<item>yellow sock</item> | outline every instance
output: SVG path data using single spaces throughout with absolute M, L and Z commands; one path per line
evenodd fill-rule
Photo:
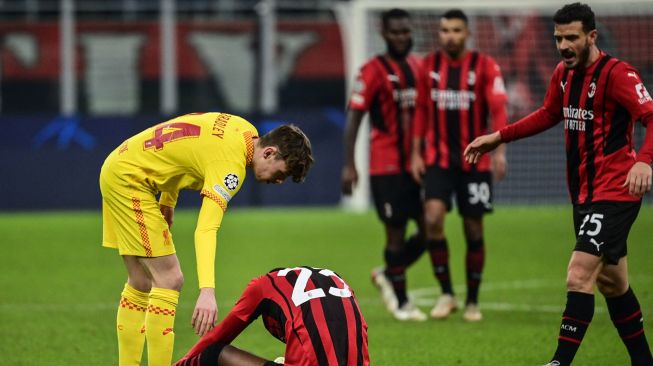
M 119 351 L 119 366 L 127 366 L 140 365 L 145 338 L 144 325 L 149 298 L 149 294 L 144 292 L 139 291 L 126 284 L 125 285 L 121 297 L 120 303 L 117 314 L 117 331 Z
M 145 325 L 148 348 L 148 366 L 171 366 L 174 341 L 174 333 L 173 329 L 177 305 L 179 296 L 179 292 L 174 290 L 159 288 L 152 288 L 149 297 L 149 301 L 147 313 L 145 319 Z

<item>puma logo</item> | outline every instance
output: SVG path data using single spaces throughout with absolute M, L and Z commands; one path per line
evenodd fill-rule
M 173 328 L 166 328 L 162 333 L 163 337 L 164 336 L 172 332 L 173 332 Z
M 590 242 L 594 245 L 596 246 L 597 250 L 597 252 L 600 252 L 600 246 L 604 244 L 604 242 L 598 243 L 594 238 L 590 238 Z

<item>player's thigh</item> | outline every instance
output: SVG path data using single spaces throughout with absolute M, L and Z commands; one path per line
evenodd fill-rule
M 422 209 L 420 187 L 406 174 L 395 174 L 391 175 L 385 175 L 371 176 L 371 185 L 373 198 L 378 217 L 387 226 L 404 226 L 410 218 L 415 218 L 422 215 Z
M 158 257 L 175 253 L 174 243 L 166 221 L 161 213 L 156 197 L 151 192 L 125 187 L 118 187 L 103 198 L 110 213 L 120 255 L 128 255 L 140 257 Z
M 608 264 L 618 265 L 620 258 L 627 256 L 627 241 L 630 230 L 639 212 L 641 202 L 623 202 L 604 201 L 581 205 L 575 205 L 573 210 L 576 245 L 574 250 L 580 251 L 600 257 Z
M 139 262 L 140 262 L 149 274 L 152 280 L 152 285 L 155 287 L 180 290 L 183 285 L 183 276 L 178 258 L 175 253 L 163 256 L 150 258 L 146 257 L 138 257 Z
M 116 225 L 114 221 L 113 214 L 109 207 L 109 204 L 103 198 L 102 207 L 102 221 L 103 225 L 102 238 L 102 246 L 109 248 L 118 248 L 118 238 L 116 229 Z
M 149 292 L 152 286 L 151 276 L 144 266 L 139 262 L 138 257 L 130 256 L 122 256 L 126 269 L 128 273 L 128 284 L 132 287 L 142 292 Z
M 260 357 L 253 354 L 230 345 L 225 345 L 218 357 L 217 364 L 223 366 L 258 366 L 265 365 L 268 361 Z
M 435 165 L 427 167 L 424 179 L 424 198 L 426 202 L 433 200 L 438 200 L 443 202 L 448 212 L 452 207 L 452 196 L 454 192 L 454 185 L 456 178 L 457 172 L 451 169 L 443 169 Z
M 492 176 L 490 172 L 463 172 L 455 184 L 456 201 L 460 214 L 465 217 L 479 218 L 493 210 L 493 191 Z

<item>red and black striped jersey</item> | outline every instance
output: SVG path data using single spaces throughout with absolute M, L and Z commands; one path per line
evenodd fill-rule
M 637 201 L 641 198 L 630 195 L 627 187 L 623 186 L 629 171 L 637 160 L 651 164 L 653 154 L 651 150 L 653 135 L 647 133 L 646 140 L 638 156 L 634 150 L 633 137 L 634 121 L 653 122 L 653 102 L 637 72 L 631 65 L 601 52 L 600 57 L 589 67 L 581 71 L 566 69 L 561 61 L 554 72 L 542 107 L 516 123 L 501 130 L 502 141 L 507 142 L 543 131 L 563 121 L 566 140 L 568 190 L 573 203 L 578 204 L 600 201 Z
M 351 289 L 336 273 L 330 270 L 307 267 L 294 268 L 276 269 L 251 281 L 227 317 L 199 341 L 180 362 L 195 357 L 208 346 L 216 342 L 230 343 L 254 320 L 261 317 L 265 327 L 273 336 L 286 344 L 285 366 L 326 366 L 331 365 L 366 366 L 370 364 L 368 350 L 367 325 Z
M 443 51 L 437 51 L 424 58 L 421 81 L 418 92 L 418 109 L 413 135 L 417 138 L 424 138 L 426 143 L 425 160 L 427 166 L 436 165 L 444 169 L 451 168 L 459 168 L 465 171 L 490 171 L 490 158 L 485 156 L 475 165 L 468 164 L 463 157 L 463 149 L 475 138 L 489 132 L 490 127 L 488 121 L 491 117 L 493 130 L 497 130 L 505 126 L 507 119 L 506 104 L 507 98 L 504 83 L 499 66 L 490 56 L 475 51 L 466 53 L 461 59 L 453 60 Z
M 416 102 L 418 77 L 420 73 L 420 61 L 410 54 L 402 63 L 388 57 L 380 55 L 368 61 L 361 69 L 357 77 L 353 93 L 349 102 L 349 109 L 368 111 L 372 127 L 370 138 L 370 162 L 369 171 L 371 175 L 377 175 L 396 174 L 410 169 L 411 132 Z

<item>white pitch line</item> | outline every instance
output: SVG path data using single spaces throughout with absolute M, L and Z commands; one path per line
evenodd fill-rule
M 58 304 L 36 303 L 0 303 L 0 312 L 19 312 L 23 311 L 30 312 L 48 311 L 53 312 L 85 312 L 117 309 L 118 301 L 109 303 L 92 303 Z M 514 281 L 482 283 L 482 292 L 488 292 L 504 290 L 521 290 L 564 287 L 564 282 L 549 280 L 530 279 Z M 500 302 L 481 302 L 481 310 L 498 311 L 519 311 L 526 312 L 559 313 L 563 311 L 562 304 L 558 306 L 552 305 L 534 305 L 522 303 Z M 429 307 L 434 305 L 437 296 L 441 291 L 435 287 L 428 287 L 424 288 L 417 288 L 409 291 L 409 295 L 417 305 Z M 357 301 L 362 304 L 382 306 L 379 297 L 358 297 Z M 653 282 L 653 276 L 645 275 L 630 276 L 640 282 Z M 232 301 L 218 301 L 219 308 L 232 309 L 236 299 Z M 466 292 L 466 285 L 460 284 L 453 287 L 457 293 L 462 294 Z M 182 303 L 177 307 L 183 309 L 193 309 L 192 303 Z M 601 307 L 595 307 L 596 312 L 600 313 L 606 310 Z
M 523 280 L 502 282 L 484 283 L 481 286 L 482 291 L 486 292 L 506 290 L 516 290 L 550 288 L 559 288 L 564 289 L 564 284 L 559 281 L 534 279 L 529 280 Z M 436 295 L 440 293 L 440 290 L 435 287 L 428 287 L 424 288 L 420 288 L 409 290 L 409 294 L 416 297 L 432 295 Z M 455 293 L 466 293 L 466 284 L 459 284 L 454 286 Z

